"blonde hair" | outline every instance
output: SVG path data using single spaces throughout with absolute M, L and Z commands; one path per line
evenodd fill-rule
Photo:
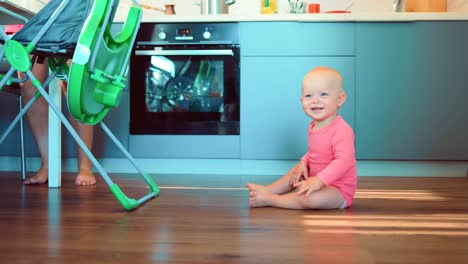
M 324 66 L 319 66 L 312 69 L 305 75 L 304 79 L 305 81 L 308 76 L 315 74 L 324 74 L 328 75 L 331 79 L 330 80 L 334 83 L 336 88 L 337 88 L 339 93 L 343 93 L 345 92 L 343 86 L 343 80 L 341 74 L 336 70 L 330 67 Z

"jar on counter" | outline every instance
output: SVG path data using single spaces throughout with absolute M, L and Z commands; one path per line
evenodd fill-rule
M 260 13 L 263 14 L 274 14 L 278 13 L 278 0 L 260 0 Z

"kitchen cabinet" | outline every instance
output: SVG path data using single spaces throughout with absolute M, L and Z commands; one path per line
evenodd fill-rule
M 319 23 L 285 22 L 240 22 L 241 48 L 241 135 L 230 139 L 224 144 L 210 138 L 204 138 L 195 145 L 191 137 L 183 138 L 176 147 L 167 145 L 165 138 L 129 136 L 129 93 L 125 91 L 120 106 L 110 112 L 104 121 L 135 157 L 257 159 L 298 159 L 305 153 L 307 145 L 307 130 L 310 120 L 303 112 L 300 101 L 301 83 L 304 74 L 315 66 L 326 65 L 337 69 L 343 76 L 347 99 L 340 113 L 355 130 L 357 158 L 363 160 L 468 160 L 468 112 L 466 100 L 468 93 L 468 21 L 418 21 L 414 22 L 374 22 L 370 23 L 354 22 Z M 123 157 L 110 140 L 104 136 L 100 128 L 96 128 L 93 152 L 99 157 Z M 16 97 L 2 93 L 0 100 L 2 107 L 0 121 L 2 131 L 17 111 Z M 17 156 L 19 147 L 18 137 L 12 134 L 0 147 L 0 156 Z M 64 133 L 64 157 L 76 157 L 75 145 L 68 133 Z M 32 136 L 26 128 L 26 151 L 28 156 L 38 156 Z M 210 156 L 203 151 L 208 143 L 220 150 L 215 156 Z M 175 150 L 167 155 L 169 149 Z
M 357 23 L 356 28 L 356 126 L 357 158 L 362 159 L 413 160 L 468 160 L 468 117 L 467 113 L 468 83 L 468 22 L 409 22 L 405 23 Z
M 347 100 L 340 112 L 350 125 L 354 126 L 354 25 L 345 23 L 337 24 L 293 23 L 248 23 L 241 26 L 241 159 L 299 159 L 307 150 L 307 128 L 311 121 L 303 112 L 300 100 L 302 79 L 309 70 L 317 66 L 325 65 L 335 68 L 343 75 L 345 89 L 348 96 Z M 288 37 L 278 34 L 287 29 Z
M 348 96 L 346 101 L 340 112 L 348 123 L 353 127 L 354 121 L 354 58 L 350 57 L 345 58 L 339 57 L 246 57 L 241 60 L 242 79 L 241 84 L 242 89 L 241 94 L 241 159 L 299 159 L 307 150 L 307 128 L 311 121 L 303 112 L 300 100 L 302 78 L 309 70 L 317 66 L 326 65 L 334 68 L 341 72 L 345 81 L 344 85 Z
M 18 95 L 9 94 L 2 91 L 0 94 L 0 103 L 1 107 L 0 116 L 0 135 L 1 137 L 10 124 L 19 112 L 18 99 Z M 0 156 L 20 156 L 20 132 L 19 125 L 16 125 L 0 146 Z M 32 135 L 29 131 L 26 119 L 23 119 L 24 129 L 25 152 L 28 156 L 35 147 Z M 18 162 L 18 170 L 20 169 L 20 165 Z
M 355 44 L 354 40 L 355 32 L 355 23 L 319 23 L 285 22 L 244 22 L 240 24 L 241 44 L 241 56 L 253 57 L 271 56 L 275 57 L 294 56 L 353 56 L 355 52 Z

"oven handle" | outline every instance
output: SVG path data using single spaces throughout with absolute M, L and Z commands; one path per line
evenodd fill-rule
M 234 54 L 233 50 L 229 49 L 221 49 L 217 50 L 137 50 L 135 51 L 135 55 L 149 55 L 170 56 L 234 56 Z

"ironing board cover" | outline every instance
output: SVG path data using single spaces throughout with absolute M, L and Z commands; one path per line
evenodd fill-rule
M 130 7 L 127 19 L 124 24 L 121 32 L 114 36 L 110 31 L 110 25 L 113 20 L 119 0 L 70 0 L 62 11 L 36 44 L 35 50 L 44 53 L 73 55 L 72 63 L 67 76 L 68 86 L 67 100 L 69 109 L 73 117 L 80 122 L 90 125 L 95 125 L 103 119 L 111 108 L 119 105 L 126 79 L 124 75 L 128 66 L 128 54 L 132 47 L 135 34 L 138 30 L 141 17 L 141 8 L 134 6 Z M 64 0 L 52 0 L 19 31 L 14 35 L 13 39 L 25 46 L 32 42 L 56 11 Z
M 39 41 L 36 46 L 37 50 L 45 52 L 56 53 L 66 53 L 70 50 L 74 50 L 83 25 L 91 10 L 94 0 L 71 0 L 63 11 Z M 13 39 L 25 45 L 31 42 L 62 2 L 62 0 L 52 0 L 43 8 L 19 31 L 14 35 Z

